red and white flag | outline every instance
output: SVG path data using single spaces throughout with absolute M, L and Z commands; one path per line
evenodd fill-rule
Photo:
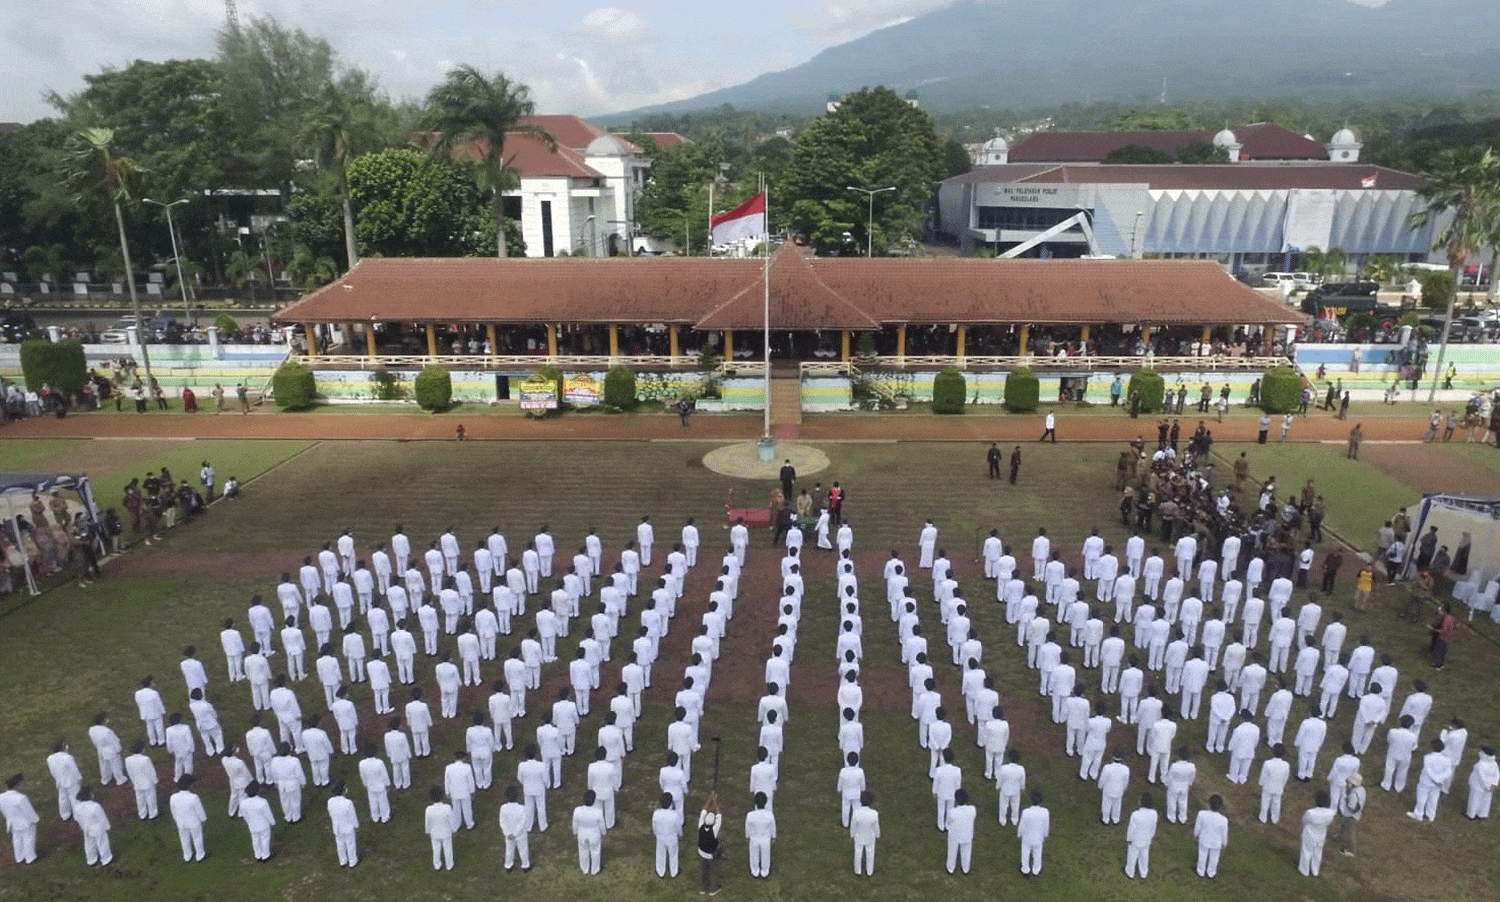
M 740 205 L 729 211 L 711 217 L 711 230 L 714 243 L 725 244 L 748 239 L 760 238 L 766 234 L 766 193 L 762 191 Z
M 1375 188 L 1377 184 L 1378 173 L 1372 173 L 1369 175 L 1361 178 L 1361 187 L 1366 189 Z

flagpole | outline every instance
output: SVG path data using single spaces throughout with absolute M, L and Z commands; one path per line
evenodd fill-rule
M 714 206 L 714 183 L 711 179 L 709 185 L 708 208 L 707 212 L 708 218 L 708 234 L 705 255 L 712 256 L 713 246 L 713 228 Z
M 763 226 L 762 242 L 764 258 L 763 271 L 764 294 L 763 321 L 763 343 L 765 379 L 764 438 L 770 439 L 771 433 L 771 387 L 770 332 L 769 312 L 770 306 L 769 277 L 769 267 L 771 256 L 769 241 L 769 187 L 764 175 L 761 175 L 761 188 L 765 198 L 765 214 L 762 218 Z

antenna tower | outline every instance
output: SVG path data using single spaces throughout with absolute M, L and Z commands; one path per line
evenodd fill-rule
M 236 0 L 225 0 L 226 26 L 231 32 L 238 31 L 239 27 L 239 22 L 236 3 Z

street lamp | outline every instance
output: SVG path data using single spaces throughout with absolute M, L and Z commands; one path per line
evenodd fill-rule
M 896 190 L 895 185 L 876 189 L 867 189 L 851 186 L 846 186 L 848 190 L 865 193 L 868 195 L 869 207 L 867 222 L 867 259 L 872 256 L 873 207 L 874 196 L 879 193 Z
M 183 297 L 185 319 L 192 320 L 189 304 L 188 288 L 183 275 L 180 252 L 178 247 L 172 215 L 172 207 L 190 202 L 187 198 L 169 202 L 164 202 L 142 197 L 143 202 L 162 207 L 166 212 L 169 228 L 169 234 L 176 268 L 179 279 L 179 288 Z

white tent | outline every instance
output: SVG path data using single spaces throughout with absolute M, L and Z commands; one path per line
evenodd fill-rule
M 0 473 L 0 494 L 10 498 L 19 493 L 27 497 L 34 493 L 61 490 L 71 490 L 76 491 L 82 504 L 84 514 L 93 528 L 95 544 L 101 556 L 105 553 L 100 526 L 100 514 L 93 497 L 88 477 L 84 474 L 52 473 Z M 25 546 L 16 516 L 9 516 L 8 527 L 18 547 Z M 25 562 L 25 574 L 29 590 L 33 595 L 40 594 L 29 560 Z
M 1402 571 L 1405 576 L 1412 576 L 1417 552 L 1417 539 L 1433 527 L 1437 527 L 1439 544 L 1447 546 L 1455 561 L 1455 573 L 1461 578 L 1472 579 L 1476 571 L 1481 575 L 1476 581 L 1481 584 L 1500 575 L 1500 498 L 1485 498 L 1443 493 L 1427 493 L 1417 506 Z M 1459 549 L 1466 534 L 1470 540 L 1467 561 L 1459 561 Z

